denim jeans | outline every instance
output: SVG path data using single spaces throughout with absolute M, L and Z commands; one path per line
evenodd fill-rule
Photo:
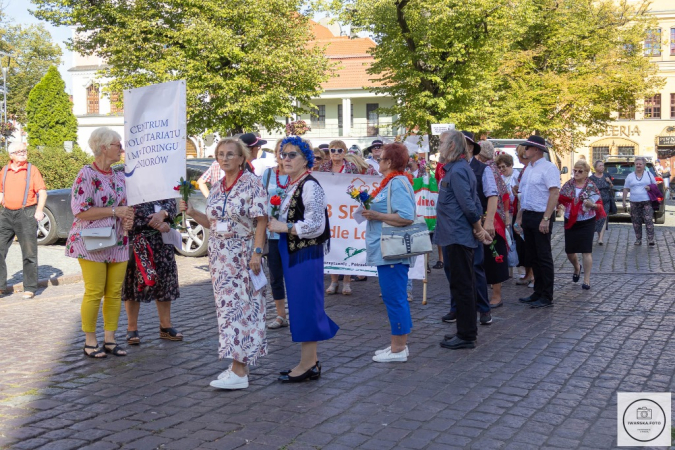
M 7 286 L 7 273 L 6 258 L 9 248 L 13 241 L 15 236 L 17 237 L 21 248 L 23 263 L 23 277 L 24 291 L 35 293 L 37 291 L 38 273 L 37 242 L 37 222 L 34 216 L 37 207 L 34 205 L 17 210 L 9 210 L 5 208 L 0 209 L 0 292 L 6 290 Z

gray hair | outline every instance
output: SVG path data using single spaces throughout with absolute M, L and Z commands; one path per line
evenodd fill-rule
M 479 156 L 489 161 L 494 159 L 494 155 L 495 151 L 494 145 L 489 141 L 485 140 L 479 142 L 481 149 Z
M 638 162 L 636 161 L 641 160 L 645 166 L 647 162 L 646 163 L 646 158 L 639 156 L 641 157 L 636 157 L 634 160 L 634 162 Z
M 453 162 L 464 156 L 468 156 L 468 152 L 465 138 L 463 134 L 456 130 L 447 130 L 442 133 L 440 137 L 442 141 L 444 136 L 448 137 L 444 144 L 443 141 L 439 148 L 439 153 L 445 163 Z
M 103 147 L 108 147 L 116 140 L 121 142 L 122 138 L 117 132 L 107 127 L 99 127 L 93 131 L 88 141 L 88 144 L 94 155 L 95 156 L 99 156 Z
M 18 151 L 22 150 L 26 148 L 26 144 L 22 142 L 14 140 L 9 143 L 8 148 L 8 153 L 11 154 Z

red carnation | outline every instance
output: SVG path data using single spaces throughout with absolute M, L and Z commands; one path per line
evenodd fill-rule
M 499 255 L 495 257 L 495 261 L 498 263 L 502 263 L 504 262 L 503 255 Z
M 277 195 L 275 195 L 270 198 L 270 204 L 273 206 L 280 206 L 281 204 L 281 198 Z
M 180 185 L 179 185 L 177 187 L 176 185 L 173 189 L 176 191 L 179 191 L 180 189 Z

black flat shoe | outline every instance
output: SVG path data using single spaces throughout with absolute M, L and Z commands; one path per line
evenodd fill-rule
M 537 300 L 537 301 L 530 303 L 530 308 L 534 309 L 539 308 L 543 308 L 552 307 L 554 303 L 550 302 L 544 302 L 541 300 Z
M 579 281 L 581 272 L 583 268 L 580 264 L 580 268 L 578 273 L 574 273 L 572 278 L 575 283 Z
M 475 348 L 476 344 L 475 341 L 467 341 L 460 338 L 455 335 L 452 339 L 446 340 L 440 342 L 440 346 L 444 348 L 456 350 L 454 349 L 470 349 Z
M 279 374 L 282 375 L 288 375 L 291 373 L 292 369 L 290 369 L 288 370 L 280 371 Z M 315 368 L 316 366 L 318 369 L 319 375 L 321 372 L 321 364 L 319 360 L 318 362 L 317 360 Z
M 521 298 L 519 298 L 519 302 L 524 303 L 532 303 L 538 301 L 539 298 L 533 294 L 527 297 Z
M 290 374 L 278 376 L 278 380 L 284 383 L 295 383 L 302 382 L 310 380 L 317 380 L 320 378 L 321 374 L 320 368 L 316 365 L 311 368 L 301 375 L 297 376 L 291 376 Z
M 587 284 L 583 283 L 582 285 L 582 289 L 586 290 L 590 290 L 591 286 Z

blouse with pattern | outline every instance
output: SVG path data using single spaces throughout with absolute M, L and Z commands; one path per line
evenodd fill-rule
M 343 161 L 343 167 L 339 173 L 352 174 L 360 174 L 360 171 L 354 163 L 344 160 Z M 333 163 L 331 159 L 321 164 L 318 169 L 319 172 L 332 172 Z
M 68 236 L 65 251 L 66 256 L 97 262 L 111 263 L 128 261 L 129 257 L 128 239 L 124 234 L 121 220 L 112 216 L 92 221 L 82 220 L 75 217 Z M 93 207 L 103 208 L 108 207 L 127 206 L 124 170 L 115 170 L 109 175 L 99 172 L 89 165 L 85 165 L 79 172 L 72 187 L 71 209 L 74 216 L 86 211 Z M 114 226 L 117 240 L 117 245 L 105 249 L 91 252 L 86 249 L 81 231 L 85 229 L 105 227 Z

